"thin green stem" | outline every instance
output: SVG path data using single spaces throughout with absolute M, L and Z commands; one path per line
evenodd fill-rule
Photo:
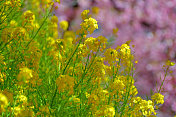
M 120 117 L 122 117 L 123 114 L 123 112 L 125 108 L 128 100 L 129 94 L 130 93 L 130 88 L 132 84 L 132 78 L 129 83 L 129 77 L 130 77 L 131 67 L 132 67 L 132 61 L 130 56 L 130 66 L 129 66 L 129 72 L 128 72 L 128 76 L 127 76 L 127 84 L 126 85 L 127 86 L 126 92 L 127 91 L 125 96 L 125 99 L 122 108 L 120 109 L 121 114 Z M 130 83 L 130 84 L 129 84 Z
M 52 109 L 54 99 L 57 93 L 57 85 L 55 91 L 55 92 L 52 98 L 50 106 L 51 106 Z
M 45 18 L 41 25 L 35 34 L 34 37 L 30 40 L 26 46 L 26 49 L 28 47 L 30 43 L 34 40 L 38 33 L 41 29 L 49 16 L 52 10 L 52 8 L 51 8 L 48 14 Z
M 166 72 L 164 76 L 164 78 L 160 86 L 158 93 L 160 93 L 162 87 L 166 78 L 169 68 L 169 65 L 166 70 Z
M 3 11 L 1 13 L 0 17 L 2 17 L 6 7 L 7 6 L 3 7 Z
M 14 8 L 14 6 L 9 13 L 7 15 L 2 21 L 1 23 L 0 21 L 0 25 L 3 23 L 12 12 Z
M 77 86 L 73 87 L 76 89 L 79 85 L 82 81 L 83 83 L 83 79 L 87 73 L 94 61 L 96 56 L 97 56 L 98 52 L 100 48 L 100 45 L 95 55 L 94 56 L 92 61 L 87 69 L 88 70 L 85 70 L 81 78 L 78 83 L 78 84 L 75 85 Z
M 78 44 L 75 50 L 68 61 L 62 73 L 64 75 L 65 72 L 68 66 L 75 54 L 80 44 L 82 39 L 81 39 Z

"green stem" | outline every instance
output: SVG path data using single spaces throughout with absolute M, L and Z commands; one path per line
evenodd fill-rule
M 168 72 L 169 68 L 170 67 L 167 67 L 165 75 L 160 87 L 158 92 L 159 94 L 163 85 Z
M 14 8 L 14 6 L 9 13 L 7 15 L 1 23 L 0 21 L 0 25 L 3 23 L 12 12 Z
M 129 68 L 128 76 L 127 76 L 127 85 L 126 86 L 127 86 L 127 88 L 126 91 L 128 92 L 126 93 L 125 98 L 122 108 L 120 109 L 121 114 L 120 117 L 122 117 L 124 109 L 125 109 L 127 102 L 128 101 L 129 93 L 130 93 L 130 87 L 132 85 L 132 80 L 130 82 L 128 82 L 129 81 L 130 71 L 131 71 L 131 68 L 132 66 L 131 66 L 132 65 L 132 62 L 131 62 L 132 60 L 130 59 L 130 67 Z M 131 58 L 131 57 L 130 57 Z M 130 84 L 129 84 L 130 83 Z
M 67 67 L 71 61 L 71 60 L 75 54 L 80 44 L 82 39 L 81 39 L 78 44 L 75 50 L 67 63 L 63 71 L 62 75 L 64 75 L 65 71 Z M 53 102 L 55 97 L 56 97 L 57 91 L 57 85 L 55 91 L 55 92 L 52 98 L 52 100 L 50 106 L 52 107 Z
M 37 31 L 34 36 L 28 43 L 26 46 L 26 49 L 29 45 L 34 39 L 37 35 L 40 30 L 46 21 L 50 14 L 52 10 L 52 8 L 51 8 L 48 14 L 45 18 L 41 25 Z
M 52 96 L 51 104 L 50 105 L 52 109 L 53 102 L 55 97 L 57 93 L 57 85 L 55 91 L 53 98 Z
M 64 75 L 65 72 L 68 66 L 76 52 L 80 44 L 82 39 L 81 39 L 78 44 L 75 50 L 68 61 L 64 69 L 62 74 Z
M 81 79 L 79 80 L 78 84 L 76 84 L 74 88 L 76 89 L 81 82 L 83 82 L 83 79 L 87 73 L 94 61 L 96 56 L 97 56 L 98 52 L 100 48 L 100 45 L 95 55 L 94 56 L 93 60 L 92 61 L 87 69 L 88 70 L 85 70 L 83 74 Z

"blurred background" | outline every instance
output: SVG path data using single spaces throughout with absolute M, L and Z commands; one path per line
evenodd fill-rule
M 92 16 L 94 18 L 98 21 L 99 29 L 94 32 L 92 36 L 102 35 L 108 38 L 111 48 L 115 48 L 125 42 L 131 39 L 131 48 L 133 44 L 134 46 L 132 49 L 134 52 L 135 59 L 139 62 L 136 64 L 135 79 L 137 82 L 135 84 L 139 92 L 139 95 L 146 99 L 146 95 L 150 96 L 150 92 L 152 91 L 156 92 L 157 89 L 159 89 L 165 73 L 162 67 L 169 58 L 172 62 L 176 62 L 176 0 L 61 0 L 61 5 L 54 4 L 58 6 L 58 9 L 52 12 L 58 17 L 59 21 L 65 20 L 69 22 L 69 26 L 68 30 L 76 30 L 80 28 L 79 24 L 81 23 L 81 12 L 86 9 L 89 9 Z M 176 71 L 175 66 L 173 66 L 167 76 L 162 89 L 162 93 L 165 97 L 165 102 L 160 108 L 159 112 L 158 117 L 173 117 L 176 113 Z

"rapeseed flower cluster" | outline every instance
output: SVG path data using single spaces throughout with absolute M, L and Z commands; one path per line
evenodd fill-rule
M 90 34 L 92 34 L 95 29 L 98 29 L 98 25 L 96 20 L 93 18 L 87 15 L 89 12 L 89 10 L 85 10 L 87 11 L 83 11 L 82 15 L 82 19 L 85 20 L 80 24 L 81 28 L 78 32 L 77 30 L 77 34 L 83 35 L 87 35 L 89 30 Z
M 83 20 L 78 31 L 74 31 L 70 30 L 68 21 L 59 21 L 55 15 L 51 16 L 53 8 L 57 8 L 52 0 L 27 0 L 23 1 L 17 0 L 2 0 L 0 7 L 5 10 L 0 10 L 1 17 L 0 20 L 0 76 L 0 116 L 12 116 L 21 117 L 26 116 L 30 117 L 39 116 L 83 116 L 98 117 L 103 116 L 110 117 L 119 116 L 124 117 L 155 116 L 157 115 L 156 110 L 160 104 L 164 104 L 164 96 L 158 92 L 153 94 L 150 100 L 145 100 L 138 96 L 137 88 L 134 85 L 135 82 L 133 73 L 134 71 L 133 67 L 134 59 L 128 42 L 114 49 L 107 47 L 108 39 L 102 36 L 94 37 L 88 36 L 98 29 L 98 22 L 89 15 L 89 10 L 84 10 L 81 15 Z M 92 10 L 95 14 L 99 13 L 98 8 L 94 7 Z M 168 61 L 166 65 L 172 66 L 174 63 Z M 13 11 L 8 12 L 7 7 Z M 60 3 L 60 0 L 54 1 Z M 33 8 L 35 5 L 36 9 Z
M 159 93 L 155 93 L 151 98 L 155 103 L 156 101 L 156 104 L 163 104 L 164 102 L 164 96 Z

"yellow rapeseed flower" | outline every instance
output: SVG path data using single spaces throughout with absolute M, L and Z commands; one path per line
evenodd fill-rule
M 5 111 L 5 109 L 8 105 L 8 100 L 6 96 L 4 94 L 0 93 L 0 113 Z
M 171 60 L 167 60 L 166 63 L 167 66 L 174 66 L 175 64 L 176 63 L 169 61 Z
M 54 15 L 54 16 L 51 17 L 51 22 L 54 23 L 58 23 L 58 17 Z
M 118 28 L 114 28 L 113 31 L 113 33 L 116 37 L 117 35 L 117 33 L 119 29 Z
M 104 116 L 110 117 L 114 117 L 115 115 L 115 111 L 114 107 L 107 105 L 105 108 L 104 112 Z
M 35 16 L 33 12 L 29 10 L 25 11 L 23 14 L 24 22 L 22 23 L 28 23 L 33 24 L 33 23 L 35 20 Z
M 93 8 L 92 6 L 92 13 L 97 14 L 99 13 L 99 7 L 94 6 Z
M 10 109 L 14 111 L 14 115 L 19 117 L 20 116 L 21 117 L 21 114 L 22 110 L 20 106 L 16 106 L 16 107 Z
M 61 21 L 59 24 L 61 29 L 65 30 L 63 31 L 67 30 L 68 26 L 68 22 L 65 20 Z
M 63 39 L 64 37 L 64 40 L 68 46 L 69 47 L 72 45 L 73 39 L 74 41 L 76 37 L 74 32 L 72 31 L 66 31 L 64 34 Z
M 32 72 L 33 71 L 26 67 L 22 68 L 20 68 L 20 72 L 17 77 L 18 80 L 21 81 L 26 82 L 27 83 L 29 79 L 31 79 L 33 77 Z
M 98 29 L 98 25 L 96 20 L 95 19 L 90 17 L 90 18 L 83 20 L 85 21 L 80 24 L 81 28 L 78 32 L 81 34 L 87 35 L 89 30 L 90 35 L 91 34 L 92 34 L 94 30 Z
M 156 102 L 156 104 L 163 104 L 164 102 L 164 95 L 163 95 L 159 93 L 155 93 L 154 96 L 153 94 L 151 98 L 153 102 Z
M 72 77 L 68 75 L 62 75 L 56 79 L 56 85 L 57 83 L 59 93 L 66 91 L 70 92 L 69 93 L 69 94 L 73 94 L 73 90 L 75 79 Z
M 131 53 L 130 46 L 129 46 L 126 44 L 122 44 L 121 47 L 120 51 L 124 57 L 124 55 L 129 56 Z
M 11 20 L 10 22 L 10 26 L 13 27 L 17 26 L 17 22 L 15 20 Z
M 107 62 L 111 65 L 114 61 L 115 63 L 117 56 L 118 53 L 115 49 L 109 48 L 107 49 L 106 50 L 104 54 L 105 58 L 105 61 L 109 61 Z
M 145 101 L 147 100 L 142 100 L 138 103 L 140 103 L 140 109 L 142 113 L 144 116 L 148 116 L 152 115 L 152 112 L 155 116 L 156 114 L 156 113 L 153 106 L 153 102 L 151 100 Z
M 90 37 L 85 40 L 85 45 L 87 45 L 88 49 L 93 51 L 96 52 L 98 48 L 98 44 L 97 46 L 98 41 L 97 38 Z
M 22 103 L 24 105 L 28 104 L 27 103 L 27 97 L 24 95 L 19 95 L 17 101 L 18 102 Z
M 60 0 L 56 0 L 54 1 L 60 4 Z
M 69 98 L 69 102 L 70 100 L 72 105 L 72 102 L 78 105 L 80 104 L 80 99 L 75 96 L 73 96 Z
M 84 10 L 81 14 L 82 19 L 84 20 L 90 17 L 88 15 L 89 11 L 90 10 Z

